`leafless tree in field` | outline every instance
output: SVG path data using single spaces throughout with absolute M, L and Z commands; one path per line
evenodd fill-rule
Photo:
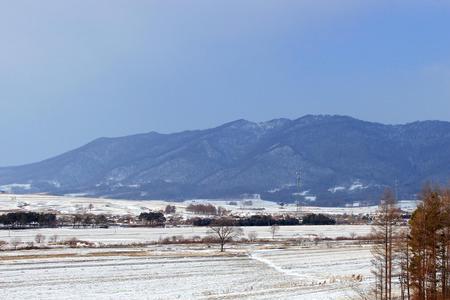
M 176 206 L 174 205 L 167 205 L 165 208 L 165 214 L 174 214 L 176 211 Z
M 279 230 L 279 226 L 275 224 L 270 227 L 271 236 L 272 234 L 272 238 L 273 240 L 276 234 Z
M 53 243 L 57 243 L 58 239 L 58 235 L 55 234 L 53 235 L 49 238 L 49 242 Z
M 257 237 L 257 232 L 253 231 L 252 231 L 248 233 L 248 238 L 250 242 L 252 242 L 256 241 Z
M 242 228 L 233 226 L 233 221 L 229 219 L 225 218 L 215 220 L 210 227 L 208 232 L 216 238 L 220 244 L 220 251 L 224 253 L 224 245 L 229 242 L 238 237 L 242 236 L 243 232 Z
M 224 208 L 219 206 L 217 210 L 217 214 L 220 216 L 225 216 L 230 212 Z
M 10 242 L 10 244 L 15 248 L 13 249 L 17 250 L 17 246 L 21 244 L 21 239 L 17 237 L 15 238 L 13 238 Z
M 372 253 L 373 257 L 372 262 L 374 268 L 373 271 L 376 280 L 374 292 L 378 300 L 392 300 L 392 283 L 394 275 L 394 269 L 396 265 L 396 257 L 395 253 L 396 249 L 396 242 L 399 238 L 398 225 L 401 219 L 399 210 L 396 206 L 394 193 L 390 190 L 386 190 L 382 199 L 373 224 L 372 233 L 374 244 L 372 248 Z
M 43 243 L 45 240 L 45 236 L 43 234 L 39 233 L 35 235 L 35 242 L 39 244 Z

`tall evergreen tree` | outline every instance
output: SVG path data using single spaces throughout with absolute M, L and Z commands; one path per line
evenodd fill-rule
M 450 202 L 449 191 L 438 188 L 434 188 L 426 187 L 423 193 L 423 201 L 414 212 L 410 222 L 411 234 L 410 244 L 411 248 L 411 262 L 409 270 L 411 275 L 411 287 L 413 290 L 414 299 L 450 299 L 449 286 L 449 259 L 450 237 Z

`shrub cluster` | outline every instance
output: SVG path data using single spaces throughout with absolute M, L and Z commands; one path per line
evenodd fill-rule
M 193 227 L 194 226 L 209 226 L 213 223 L 214 219 L 208 218 L 203 218 L 197 217 L 192 219 L 191 219 Z

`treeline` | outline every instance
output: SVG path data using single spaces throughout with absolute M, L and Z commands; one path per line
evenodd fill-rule
M 111 220 L 109 220 L 105 215 L 99 214 L 101 215 L 89 214 L 75 214 L 77 215 L 65 216 L 64 218 L 60 218 L 58 221 L 58 225 L 70 225 L 70 224 L 74 227 L 107 227 L 110 222 L 111 224 Z
M 38 227 L 45 226 L 49 227 L 57 225 L 56 216 L 55 214 L 49 213 L 24 212 L 23 212 L 13 212 L 1 215 L 0 216 L 0 224 L 7 225 L 14 227 L 31 226 Z
M 309 214 L 304 217 L 301 222 L 297 217 L 293 217 L 288 215 L 279 217 L 275 217 L 271 215 L 254 215 L 247 217 L 241 217 L 233 219 L 233 226 L 269 226 L 276 225 L 280 226 L 293 225 L 331 225 L 336 224 L 335 220 L 329 217 L 322 214 Z M 197 217 L 191 219 L 191 224 L 194 226 L 210 226 L 214 222 L 215 218 L 203 218 Z
M 300 225 L 299 219 L 290 216 L 286 216 L 278 218 L 274 218 L 273 216 L 269 215 L 253 215 L 249 217 L 242 217 L 231 219 L 230 218 L 231 226 L 261 226 L 284 225 Z M 203 218 L 197 217 L 191 219 L 191 221 L 193 226 L 209 226 L 215 222 L 216 218 Z
M 117 218 L 112 216 L 89 214 L 62 215 L 58 217 L 54 214 L 50 213 L 22 212 L 17 212 L 0 215 L 0 224 L 10 227 L 42 227 L 71 226 L 75 228 L 86 227 L 107 227 L 111 225 L 145 226 L 154 227 L 161 227 L 167 224 L 172 225 L 210 226 L 219 216 L 209 217 L 196 217 L 185 220 L 180 218 L 166 217 L 163 212 L 157 211 L 142 212 L 138 217 Z M 327 216 L 320 214 L 309 214 L 301 220 L 296 217 L 290 216 L 254 215 L 246 217 L 232 217 L 233 222 L 233 226 L 269 226 L 276 225 L 280 226 L 291 225 L 326 225 L 335 224 L 336 221 Z
M 328 216 L 321 214 L 309 214 L 304 217 L 303 216 L 302 224 L 305 225 L 335 225 L 337 221 Z
M 141 213 L 138 218 L 139 220 L 144 222 L 145 225 L 152 226 L 164 226 L 166 219 L 163 213 L 161 212 L 143 212 L 145 213 Z
M 372 251 L 373 255 L 373 273 L 376 279 L 372 297 L 379 300 L 404 299 L 433 300 L 450 299 L 450 190 L 448 189 L 426 187 L 422 194 L 422 201 L 412 215 L 408 226 L 399 226 L 402 222 L 402 217 L 395 203 L 395 198 L 392 191 L 386 191 L 383 197 L 376 217 L 372 236 L 374 243 Z
M 45 227 L 68 226 L 78 227 L 97 226 L 104 226 L 113 222 L 104 215 L 84 214 L 65 215 L 57 217 L 57 215 L 53 213 L 22 212 L 12 212 L 6 214 L 0 215 L 0 224 L 1 224 L 10 228 L 35 227 Z
M 208 203 L 209 204 L 190 204 L 186 207 L 186 211 L 194 214 L 211 215 L 223 215 L 227 212 L 226 211 L 223 207 L 217 207 L 213 205 Z

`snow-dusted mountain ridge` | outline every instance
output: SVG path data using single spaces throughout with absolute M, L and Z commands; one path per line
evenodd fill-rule
M 292 201 L 298 198 L 308 202 L 314 201 L 316 205 L 334 205 L 357 201 L 375 201 L 384 188 L 398 182 L 398 193 L 402 199 L 412 199 L 426 181 L 448 183 L 450 160 L 450 123 L 439 121 L 416 122 L 403 125 L 387 125 L 362 121 L 344 116 L 316 116 L 308 115 L 295 120 L 279 119 L 258 123 L 242 120 L 231 122 L 212 129 L 188 131 L 170 134 L 149 133 L 115 138 L 101 138 L 77 149 L 38 163 L 14 167 L 0 168 L 0 189 L 18 192 L 47 192 L 57 194 L 76 193 L 117 198 L 150 199 L 227 198 L 239 197 L 243 194 L 260 194 L 263 199 L 282 201 Z M 297 170 L 301 172 L 301 192 L 295 186 Z

